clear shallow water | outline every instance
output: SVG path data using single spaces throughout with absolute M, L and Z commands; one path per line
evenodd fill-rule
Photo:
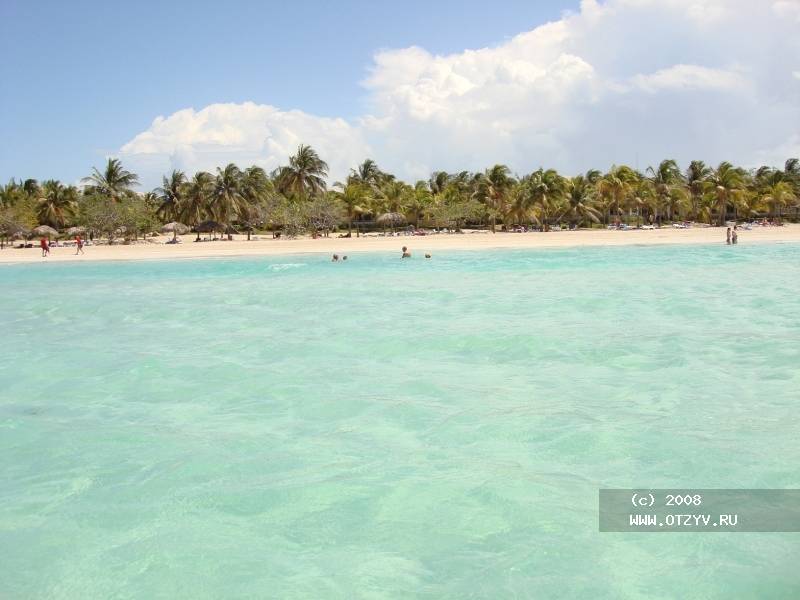
M 525 598 L 529 597 L 662 598 L 795 597 L 800 593 L 799 534 L 600 534 L 597 530 L 598 487 L 800 487 L 800 435 L 800 245 L 653 247 L 438 254 L 433 261 L 401 261 L 394 255 L 354 255 L 343 265 L 315 256 L 207 261 L 0 266 L 0 598 L 252 597 L 303 598 Z

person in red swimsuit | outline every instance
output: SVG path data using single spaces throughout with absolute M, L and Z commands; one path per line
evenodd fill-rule
M 80 236 L 81 235 L 77 235 L 75 239 L 77 248 L 76 251 L 76 255 L 79 254 L 84 254 L 83 247 L 83 241 Z
M 49 245 L 47 239 L 43 237 L 40 242 L 41 247 L 42 251 L 42 257 L 49 255 Z

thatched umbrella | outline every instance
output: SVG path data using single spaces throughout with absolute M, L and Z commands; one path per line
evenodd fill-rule
M 0 249 L 5 247 L 6 240 L 26 239 L 30 234 L 30 232 L 18 223 L 10 221 L 3 222 L 0 222 Z
M 85 235 L 86 231 L 86 228 L 82 226 L 75 226 L 67 229 L 65 233 L 70 236 L 81 235 Z
M 178 233 L 182 235 L 189 232 L 190 228 L 182 223 L 176 222 L 170 222 L 162 227 L 161 230 L 162 233 L 166 233 L 173 232 L 173 240 L 176 240 Z
M 194 230 L 197 234 L 196 242 L 200 240 L 200 233 L 209 233 L 220 232 L 224 230 L 224 226 L 220 223 L 212 220 L 207 220 L 195 225 Z
M 194 230 L 199 233 L 206 233 L 219 232 L 223 231 L 225 227 L 220 223 L 212 220 L 208 220 L 200 223 L 195 226 Z
M 45 236 L 49 239 L 53 236 L 57 236 L 59 231 L 47 225 L 40 225 L 32 230 L 32 233 L 38 236 Z
M 405 217 L 401 214 L 396 212 L 389 212 L 381 215 L 376 219 L 377 222 L 385 227 L 387 225 L 391 227 L 394 232 L 395 227 L 402 224 L 406 221 Z

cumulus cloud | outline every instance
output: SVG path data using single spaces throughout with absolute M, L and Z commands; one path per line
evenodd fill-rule
M 798 42 L 799 0 L 583 0 L 575 11 L 493 47 L 438 56 L 418 47 L 377 52 L 363 84 L 368 94 L 363 116 L 350 122 L 249 103 L 212 105 L 198 111 L 188 109 L 160 118 L 121 149 L 122 156 L 153 167 L 157 164 L 195 170 L 231 161 L 272 167 L 285 161 L 300 142 L 312 144 L 331 164 L 333 179 L 368 156 L 408 180 L 427 177 L 433 168 L 479 170 L 501 161 L 521 173 L 546 165 L 572 172 L 624 162 L 644 167 L 668 156 L 686 162 L 697 157 L 712 162 L 727 159 L 750 165 L 796 147 L 796 132 L 800 123 L 800 46 Z
M 248 102 L 241 104 L 214 104 L 197 111 L 190 109 L 179 110 L 168 117 L 158 116 L 147 130 L 137 135 L 120 149 L 120 154 L 151 178 L 175 168 L 191 172 L 199 170 L 214 171 L 215 167 L 234 162 L 243 166 L 257 165 L 269 170 L 286 163 L 288 156 L 295 152 L 300 143 L 312 145 L 329 163 L 332 175 L 346 174 L 355 156 L 366 156 L 370 150 L 360 130 L 343 119 L 321 118 L 297 110 L 283 111 L 271 106 Z

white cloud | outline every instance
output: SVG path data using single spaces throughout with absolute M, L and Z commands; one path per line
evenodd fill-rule
M 693 65 L 685 65 L 681 64 L 666 69 L 662 69 L 650 75 L 639 75 L 634 78 L 635 83 L 643 90 L 652 93 L 656 93 L 662 90 L 728 90 L 732 91 L 746 86 L 746 80 L 736 72 L 723 69 L 716 69 Z
M 685 162 L 698 157 L 713 163 L 725 159 L 747 164 L 795 147 L 792 136 L 800 123 L 800 88 L 797 84 L 800 48 L 797 41 L 800 1 L 791 0 L 582 0 L 579 10 L 494 46 L 438 56 L 418 47 L 378 52 L 363 84 L 368 93 L 365 113 L 351 123 L 252 103 L 211 105 L 199 111 L 188 109 L 156 121 L 122 148 L 122 156 L 163 172 L 172 166 L 193 170 L 233 161 L 271 167 L 283 162 L 300 142 L 312 144 L 331 165 L 334 179 L 368 156 L 404 178 L 426 177 L 432 169 L 481 169 L 501 161 L 521 173 L 545 164 L 570 172 L 625 162 L 644 167 L 668 156 Z
M 774 12 L 778 15 L 785 18 L 793 19 L 798 22 L 800 22 L 800 2 L 797 0 L 776 0 L 772 6 Z
M 197 111 L 190 109 L 179 110 L 168 117 L 158 116 L 147 130 L 139 134 L 121 148 L 120 154 L 145 173 L 148 179 L 175 168 L 193 172 L 197 170 L 212 170 L 233 161 L 243 166 L 255 164 L 270 170 L 285 162 L 301 143 L 312 145 L 328 162 L 333 176 L 345 175 L 352 164 L 352 157 L 369 155 L 369 148 L 360 130 L 342 119 L 320 118 L 297 110 L 283 111 L 271 106 L 247 102 L 242 104 L 214 104 Z

